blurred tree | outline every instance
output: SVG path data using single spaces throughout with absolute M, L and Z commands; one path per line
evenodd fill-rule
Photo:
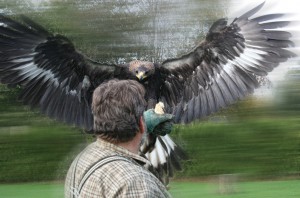
M 63 34 L 70 38 L 81 51 L 90 56 L 101 61 L 109 61 L 117 62 L 128 61 L 135 58 L 155 61 L 159 61 L 185 53 L 192 49 L 205 35 L 213 21 L 223 16 L 227 8 L 226 1 L 216 0 L 212 1 L 204 0 L 199 1 L 191 0 L 160 0 L 156 1 L 152 0 L 118 0 L 114 1 L 110 0 L 56 0 L 42 1 L 26 0 L 22 1 L 16 0 L 1 0 L 0 7 L 6 8 L 2 12 L 13 14 L 24 14 L 28 15 L 48 29 L 55 33 Z
M 299 66 L 295 69 L 288 72 L 286 78 L 287 80 L 282 83 L 278 88 L 276 94 L 276 98 L 275 102 L 277 108 L 287 115 L 288 115 L 287 112 L 299 114 L 300 110 L 300 68 Z

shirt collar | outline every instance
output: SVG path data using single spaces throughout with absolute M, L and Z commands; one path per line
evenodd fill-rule
M 125 148 L 123 147 L 118 146 L 114 144 L 108 142 L 100 138 L 97 138 L 96 143 L 100 148 L 101 149 L 108 149 L 112 151 L 116 152 L 126 157 L 129 157 L 133 159 L 138 162 L 138 163 L 142 165 L 149 164 L 151 163 L 146 159 L 142 157 L 141 156 L 131 152 Z

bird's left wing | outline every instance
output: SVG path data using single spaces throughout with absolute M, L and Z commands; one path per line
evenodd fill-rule
M 293 53 L 285 49 L 294 45 L 290 40 L 291 35 L 289 32 L 276 29 L 289 25 L 289 21 L 280 21 L 281 14 L 271 14 L 249 19 L 263 6 L 263 3 L 237 18 L 229 25 L 226 19 L 221 19 L 214 23 L 210 29 L 205 39 L 191 52 L 179 58 L 175 59 L 166 60 L 159 69 L 164 81 L 160 93 L 160 100 L 164 102 L 169 112 L 175 113 L 175 122 L 189 123 L 194 120 L 208 115 L 244 97 L 258 86 L 256 76 L 264 76 L 278 65 L 294 55 Z
M 76 51 L 72 43 L 65 37 L 61 35 L 54 35 L 50 33 L 42 27 L 26 17 L 22 17 L 23 22 L 18 22 L 0 14 L 0 82 L 12 86 L 20 86 L 22 89 L 20 99 L 32 107 L 37 107 L 48 116 L 70 124 L 78 126 L 87 130 L 91 130 L 93 125 L 93 119 L 90 105 L 93 91 L 99 84 L 105 80 L 118 77 L 122 68 L 115 65 L 101 65 L 88 59 Z

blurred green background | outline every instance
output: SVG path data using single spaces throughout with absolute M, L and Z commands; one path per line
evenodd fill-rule
M 1 0 L 0 5 L 0 12 L 18 19 L 17 14 L 25 14 L 41 24 L 51 32 L 65 35 L 72 40 L 79 51 L 99 61 L 120 62 L 128 61 L 135 58 L 159 61 L 179 55 L 190 50 L 195 44 L 201 40 L 214 20 L 225 15 L 227 11 L 229 1 L 215 0 L 190 0 L 180 1 L 160 0 L 156 1 L 124 0 L 111 1 L 79 0 L 52 0 L 48 1 L 12 0 Z M 175 179 L 205 178 L 220 175 L 236 175 L 243 180 L 254 179 L 299 178 L 300 170 L 300 75 L 298 70 L 291 70 L 287 75 L 287 80 L 281 82 L 269 89 L 265 87 L 261 92 L 270 92 L 269 96 L 253 96 L 201 121 L 185 126 L 176 126 L 172 135 L 175 139 L 186 151 L 189 156 L 189 160 L 183 162 L 183 171 L 176 174 Z M 94 138 L 85 134 L 82 130 L 49 119 L 34 109 L 30 109 L 17 100 L 18 88 L 10 89 L 0 84 L 0 183 L 48 181 L 63 181 L 67 170 L 75 155 Z

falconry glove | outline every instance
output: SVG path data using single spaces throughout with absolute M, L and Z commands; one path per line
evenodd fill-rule
M 173 124 L 173 120 L 174 116 L 171 114 L 160 114 L 156 113 L 154 109 L 150 109 L 144 112 L 144 117 L 147 128 L 148 133 L 153 133 L 151 134 L 159 135 L 163 136 L 170 133 L 172 129 Z

